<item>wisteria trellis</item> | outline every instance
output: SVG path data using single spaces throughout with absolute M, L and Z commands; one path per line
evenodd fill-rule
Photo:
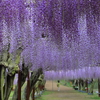
M 53 74 L 56 78 L 78 78 L 82 77 L 84 78 L 88 77 L 89 78 L 94 78 L 92 77 L 98 78 L 100 75 L 99 68 L 98 66 L 100 62 L 100 8 L 100 0 L 32 0 L 0 0 L 0 47 L 1 55 L 3 50 L 7 50 L 9 43 L 10 45 L 9 53 L 16 55 L 17 49 L 22 46 L 23 50 L 21 55 L 20 66 L 21 66 L 23 59 L 26 66 L 30 66 L 28 67 L 33 70 L 37 69 L 41 67 L 46 71 L 50 71 L 54 70 L 55 74 Z M 49 76 L 46 78 L 50 78 L 53 72 L 51 74 L 50 72 L 46 72 L 46 76 Z M 60 72 L 59 76 L 58 72 Z M 81 77 L 80 73 L 82 73 Z M 95 73 L 94 71 L 95 68 Z

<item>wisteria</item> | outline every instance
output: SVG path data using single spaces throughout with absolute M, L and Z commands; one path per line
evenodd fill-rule
M 15 58 L 17 54 L 20 47 L 22 50 L 20 54 L 20 60 L 18 65 L 21 70 L 21 67 L 24 62 L 26 68 L 27 66 L 30 70 L 34 70 L 42 67 L 45 72 L 48 79 L 52 78 L 52 75 L 54 75 L 54 79 L 69 78 L 67 79 L 86 78 L 98 78 L 100 75 L 99 68 L 98 66 L 100 62 L 100 17 L 99 19 L 100 13 L 100 1 L 98 0 L 36 0 L 28 2 L 27 0 L 4 0 L 0 2 L 0 54 L 4 50 L 5 50 L 10 54 L 12 54 Z M 95 70 L 97 72 L 94 72 L 94 68 Z M 10 44 L 10 49 L 9 47 Z M 51 72 L 46 72 L 49 71 Z
M 69 80 L 72 79 L 70 80 L 77 79 L 92 79 L 90 78 L 98 79 L 100 74 L 100 72 L 97 71 L 100 70 L 100 68 L 98 67 L 91 67 L 93 68 L 89 67 L 83 67 L 85 68 L 81 68 L 73 70 L 63 71 L 65 70 L 55 71 L 45 71 L 44 75 L 45 73 L 45 79 L 50 80 L 61 80 L 62 79 Z

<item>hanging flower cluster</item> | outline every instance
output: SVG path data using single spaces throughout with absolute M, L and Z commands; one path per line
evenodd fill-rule
M 45 73 L 45 79 L 50 80 L 58 80 L 63 79 L 68 80 L 72 79 L 70 80 L 77 79 L 89 79 L 93 78 L 98 79 L 100 74 L 100 72 L 97 71 L 100 70 L 100 67 L 91 67 L 93 68 L 89 67 L 84 67 L 84 68 L 72 70 L 64 71 L 65 70 L 55 71 L 45 71 L 44 75 Z
M 63 76 L 59 76 L 59 78 L 64 76 L 64 75 L 60 73 L 65 73 L 68 77 L 69 78 L 79 78 L 76 76 L 82 72 L 84 72 L 83 69 L 85 70 L 90 69 L 90 73 L 86 74 L 82 73 L 86 76 L 83 77 L 94 77 L 93 75 L 92 69 L 97 67 L 93 67 L 100 63 L 100 16 L 100 1 L 98 0 L 44 0 L 36 0 L 28 2 L 24 0 L 4 0 L 0 2 L 0 45 L 1 47 L 12 55 L 13 55 L 13 60 L 17 59 L 16 57 L 19 52 L 20 57 L 19 64 L 21 69 L 22 62 L 23 63 L 25 63 L 25 66 L 31 68 L 31 70 L 34 70 L 39 68 L 42 67 L 44 71 L 49 71 L 53 70 L 56 71 L 60 71 L 64 70 L 66 72 L 57 73 L 55 77 L 57 77 L 61 74 Z M 98 71 L 98 73 L 95 77 L 97 77 L 100 75 Z M 18 51 L 21 49 L 23 51 Z M 90 74 L 91 76 L 88 75 Z

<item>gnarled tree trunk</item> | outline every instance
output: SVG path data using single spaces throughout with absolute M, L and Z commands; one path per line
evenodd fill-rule
M 0 100 L 4 100 L 4 68 L 1 64 L 0 67 Z
M 22 87 L 26 80 L 26 79 L 28 72 L 28 68 L 26 66 L 25 68 L 23 63 L 22 71 L 20 72 L 21 74 L 21 87 Z M 13 95 L 12 100 L 18 100 L 18 84 L 15 88 L 14 94 Z
M 30 81 L 30 90 L 29 95 L 30 97 L 30 94 L 32 91 L 34 87 L 34 86 L 36 83 L 40 75 L 43 73 L 42 68 L 39 68 L 38 70 L 31 73 Z M 26 86 L 24 93 L 22 94 L 23 96 L 22 100 L 27 100 L 27 88 L 29 88 L 29 87 Z M 33 98 L 34 98 L 34 97 L 33 96 Z

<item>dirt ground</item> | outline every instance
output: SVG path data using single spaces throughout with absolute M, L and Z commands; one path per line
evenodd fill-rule
M 42 95 L 45 97 L 40 96 L 42 97 L 38 100 L 97 100 L 92 98 L 93 99 L 89 98 L 93 96 L 91 95 L 86 94 L 88 93 L 82 93 L 72 89 L 71 87 L 68 87 L 60 85 L 60 91 L 57 91 L 57 83 L 52 81 L 47 81 L 46 84 L 45 88 L 47 89 L 45 90 L 51 92 L 49 91 L 53 92 L 48 94 L 49 95 Z

